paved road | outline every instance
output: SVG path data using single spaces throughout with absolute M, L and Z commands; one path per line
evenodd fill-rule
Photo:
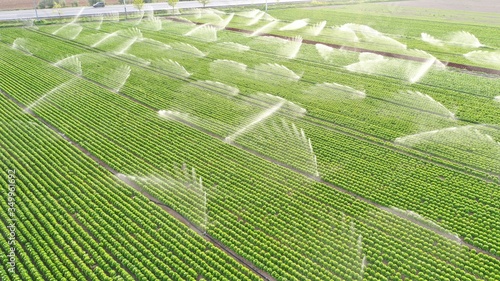
M 62 15 L 65 16 L 88 15 L 118 12 L 122 13 L 126 10 L 124 5 L 113 5 L 111 6 L 107 6 L 103 8 L 83 7 L 72 7 L 60 9 Z M 264 4 L 267 0 L 212 0 L 206 7 L 238 6 L 253 4 Z M 31 10 L 0 11 L 0 20 L 11 20 L 35 18 L 35 11 Z M 144 7 L 145 10 L 162 10 L 171 9 L 172 7 L 165 2 L 159 3 L 146 4 Z M 60 16 L 54 9 L 41 9 L 37 10 L 39 18 L 47 18 Z M 199 8 L 203 6 L 197 1 L 180 1 L 176 7 L 177 8 Z M 308 2 L 311 0 L 279 0 L 279 3 L 300 2 Z M 138 10 L 131 5 L 126 5 L 127 12 L 134 12 Z M 269 5 L 270 4 L 278 2 L 277 0 L 268 0 Z

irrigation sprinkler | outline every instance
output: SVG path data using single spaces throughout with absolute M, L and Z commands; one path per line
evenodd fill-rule
M 37 11 L 37 7 L 36 0 L 33 0 L 34 8 L 37 21 L 39 20 Z
M 126 3 L 128 1 L 124 0 L 123 1 L 124 7 L 124 11 L 126 20 L 128 20 L 127 14 Z

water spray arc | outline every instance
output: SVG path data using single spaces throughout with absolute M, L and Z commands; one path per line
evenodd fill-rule
M 429 72 L 431 68 L 434 64 L 436 62 L 436 58 L 433 58 L 429 59 L 424 63 L 422 65 L 416 72 L 409 80 L 410 83 L 413 84 L 419 82 L 422 78 L 424 76 Z
M 108 34 L 103 37 L 103 38 L 99 40 L 95 43 L 90 46 L 94 48 L 96 47 L 103 43 L 105 41 L 110 38 L 118 35 L 117 31 L 112 33 Z
M 263 121 L 267 119 L 277 112 L 285 103 L 286 101 L 283 99 L 275 105 L 264 111 L 260 114 L 254 119 L 246 125 L 241 128 L 234 133 L 226 137 L 225 140 L 226 142 L 231 143 L 239 136 L 250 130 L 258 124 Z
M 30 55 L 34 54 L 28 49 L 27 44 L 28 46 L 28 41 L 24 38 L 16 38 L 13 42 L 12 44 L 12 48 L 23 52 L 29 55 Z
M 26 107 L 23 111 L 25 112 L 29 112 L 33 110 L 33 108 L 37 106 L 51 96 L 62 90 L 70 85 L 74 82 L 75 82 L 77 78 L 74 78 L 54 88 L 48 92 L 43 95 L 35 101 Z
M 60 60 L 54 64 L 55 66 L 63 68 L 72 72 L 80 76 L 83 74 L 82 67 L 80 59 L 79 60 L 80 55 L 74 55 Z
M 202 176 L 198 176 L 194 167 L 189 170 L 185 163 L 179 166 L 174 165 L 172 173 L 146 176 L 125 175 L 119 174 L 119 178 L 133 181 L 141 186 L 151 185 L 155 187 L 160 193 L 164 192 L 176 198 L 175 202 L 171 202 L 168 206 L 183 216 L 191 223 L 201 230 L 203 234 L 207 234 L 209 225 L 208 202 L 209 190 L 204 186 Z
M 86 7 L 84 7 L 80 9 L 80 10 L 73 20 L 70 22 L 62 26 L 58 29 L 51 33 L 54 35 L 58 35 L 62 30 L 72 27 L 76 28 L 76 32 L 70 36 L 71 41 L 72 40 L 76 39 L 83 29 L 83 27 L 75 23 L 83 12 L 85 8 Z

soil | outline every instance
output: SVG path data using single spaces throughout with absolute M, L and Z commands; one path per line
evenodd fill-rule
M 33 9 L 34 4 L 33 6 L 34 1 L 32 0 L 1 0 L 0 6 L 0 10 L 8 10 L 29 9 Z M 88 0 L 77 0 L 79 4 L 80 7 L 86 6 L 90 6 L 88 2 Z M 108 5 L 116 4 L 120 1 L 118 0 L 107 0 L 106 3 Z M 66 7 L 72 7 L 71 5 L 73 1 L 74 0 L 66 0 Z M 35 0 L 37 4 L 38 2 L 39 4 L 40 0 Z

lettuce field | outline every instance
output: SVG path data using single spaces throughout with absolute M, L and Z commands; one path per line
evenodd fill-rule
M 500 43 L 500 26 L 481 21 L 429 19 L 393 8 L 384 14 L 376 4 L 339 5 L 275 5 L 266 12 L 263 7 L 180 10 L 163 14 L 146 9 L 125 15 L 111 14 L 0 24 L 0 157 L 2 188 L 0 277 L 4 280 L 388 280 L 500 280 Z M 376 13 L 360 13 L 371 6 Z

